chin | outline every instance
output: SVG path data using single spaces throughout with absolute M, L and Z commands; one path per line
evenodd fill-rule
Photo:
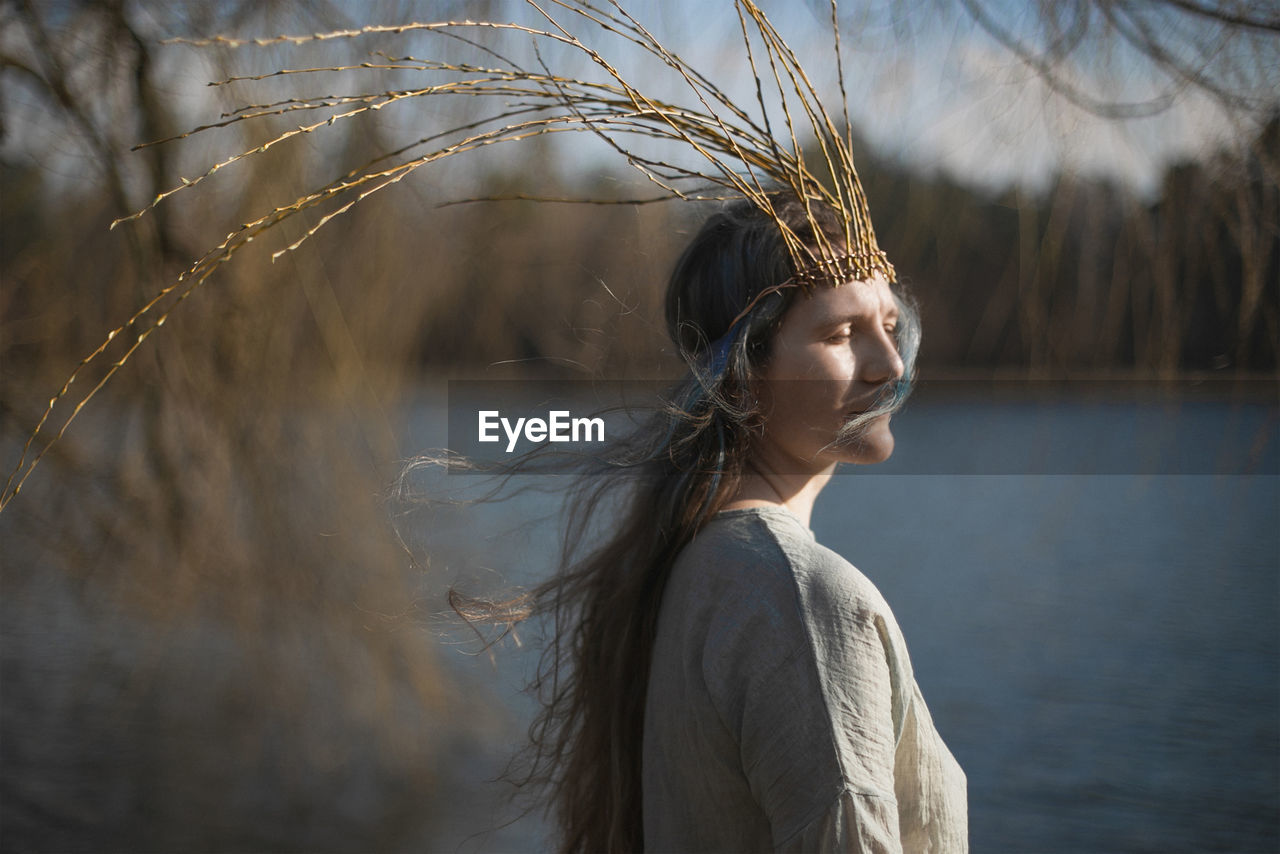
M 889 416 L 886 415 L 872 423 L 859 439 L 848 446 L 846 453 L 842 455 L 844 462 L 863 465 L 875 464 L 888 460 L 892 454 L 895 446 L 895 440 L 889 426 Z

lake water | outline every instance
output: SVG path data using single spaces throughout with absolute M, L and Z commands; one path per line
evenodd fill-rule
M 1277 466 L 1277 414 L 1273 386 L 1260 400 L 1206 399 L 1194 393 L 1151 400 L 1031 394 L 967 398 L 963 389 L 920 395 L 894 422 L 899 447 L 891 464 L 841 474 L 820 497 L 812 523 L 817 539 L 847 557 L 880 587 L 902 626 L 921 687 L 939 730 L 968 775 L 972 850 L 979 852 L 1273 852 L 1280 848 L 1280 475 Z M 455 652 L 448 656 L 466 688 L 507 710 L 506 726 L 491 740 L 459 748 L 451 819 L 429 846 L 437 850 L 544 850 L 546 829 L 537 815 L 500 828 L 514 813 L 500 802 L 504 789 L 483 782 L 500 769 L 505 746 L 518 743 L 534 707 L 516 688 L 530 664 L 530 650 L 507 646 L 492 659 Z M 427 537 L 441 567 L 478 585 L 542 572 L 556 539 L 553 525 L 532 521 L 554 508 L 554 498 L 525 495 L 507 504 L 460 513 Z M 418 407 L 406 442 L 417 448 L 443 443 L 439 400 Z
M 841 473 L 819 499 L 812 524 L 819 540 L 849 558 L 877 584 L 896 612 L 937 727 L 968 774 L 974 852 L 1276 852 L 1280 843 L 1280 411 L 1272 384 L 1156 387 L 926 384 L 893 423 L 899 446 L 888 464 Z M 98 496 L 91 465 L 81 480 L 47 462 L 0 524 L 0 575 L 22 581 L 0 596 L 0 709 L 5 795 L 0 801 L 0 847 L 37 850 L 281 850 L 548 851 L 546 822 L 505 802 L 506 787 L 490 783 L 522 740 L 536 706 L 518 690 L 537 658 L 535 626 L 486 656 L 458 621 L 396 617 L 442 611 L 446 587 L 488 593 L 544 577 L 554 559 L 561 478 L 536 477 L 512 500 L 401 518 L 401 534 L 421 560 L 410 565 L 381 526 L 386 509 L 370 505 L 383 476 L 353 485 L 327 478 L 327 455 L 368 453 L 360 413 L 317 408 L 296 415 L 326 437 L 321 454 L 299 445 L 298 482 L 279 494 L 291 524 L 263 531 L 282 549 L 236 587 L 187 567 L 177 579 L 211 607 L 169 618 L 142 610 L 122 594 L 146 583 L 131 548 L 149 543 L 145 531 L 106 563 L 61 561 L 68 504 Z M 401 453 L 450 444 L 448 402 L 441 385 L 401 407 Z M 127 430 L 134 421 L 99 407 L 78 424 L 83 459 L 143 453 L 146 444 Z M 232 589 L 264 619 L 234 622 L 214 595 Z M 434 707 L 416 694 L 409 671 L 427 679 L 449 702 Z M 345 489 L 347 517 L 326 516 L 328 497 Z M 218 547 L 236 548 L 234 527 L 212 530 Z M 475 481 L 437 472 L 438 485 L 456 490 Z M 446 661 L 452 682 L 436 679 L 435 660 Z

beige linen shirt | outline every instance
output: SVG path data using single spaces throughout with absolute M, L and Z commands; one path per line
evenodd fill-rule
M 964 852 L 968 850 L 965 775 L 938 736 L 917 686 L 897 622 L 874 585 L 844 559 L 816 542 L 811 531 L 786 509 L 767 507 L 725 511 L 715 517 L 679 555 L 664 595 L 648 687 L 643 748 L 643 808 L 645 848 L 652 852 L 714 851 Z

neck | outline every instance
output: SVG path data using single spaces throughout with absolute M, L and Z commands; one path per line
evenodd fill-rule
M 830 479 L 835 467 L 834 462 L 816 471 L 804 472 L 791 471 L 794 466 L 771 465 L 767 455 L 758 455 L 749 463 L 731 500 L 726 504 L 724 509 L 734 509 L 763 506 L 782 506 L 799 518 L 805 526 L 809 527 L 813 507 L 817 497 Z

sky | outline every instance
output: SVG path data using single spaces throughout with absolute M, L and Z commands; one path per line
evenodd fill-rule
M 981 28 L 959 0 L 917 0 L 913 2 L 867 2 L 842 4 L 844 58 L 850 110 L 855 124 L 875 147 L 926 170 L 938 169 L 962 181 L 998 190 L 1012 183 L 1043 187 L 1055 172 L 1064 170 L 1112 179 L 1147 195 L 1154 194 L 1164 167 L 1177 160 L 1200 158 L 1251 135 L 1255 128 L 1242 116 L 1226 110 L 1213 98 L 1192 87 L 1180 88 L 1168 109 L 1144 118 L 1105 119 L 1052 92 L 1035 70 Z M 1111 38 L 1083 42 L 1060 66 L 1059 74 L 1084 91 L 1117 102 L 1143 101 L 1176 87 L 1150 60 Z M 1206 70 L 1219 75 L 1243 67 L 1250 91 L 1280 103 L 1280 38 L 1251 39 L 1246 46 L 1267 50 L 1274 63 L 1251 56 L 1232 62 L 1234 44 L 1219 38 L 1210 24 L 1155 18 L 1151 24 L 1167 45 L 1208 42 L 1217 50 Z M 828 31 L 829 6 L 821 0 L 775 4 L 781 17 L 814 45 L 814 55 L 821 58 Z M 988 0 L 983 7 L 1013 34 L 1031 44 L 1041 43 L 1043 22 L 1035 2 Z M 1105 33 L 1096 11 L 1088 21 L 1097 33 Z
M 1176 160 L 1202 158 L 1251 136 L 1261 112 L 1232 111 L 1194 85 L 1177 88 L 1168 108 L 1146 118 L 1102 119 L 1051 91 L 1036 71 L 974 22 L 974 7 L 1019 39 L 1040 46 L 1046 23 L 1037 3 L 1012 0 L 847 0 L 839 8 L 848 107 L 856 128 L 875 148 L 923 171 L 940 171 L 964 183 L 996 191 L 1013 184 L 1043 188 L 1061 170 L 1114 180 L 1146 196 L 1155 196 L 1163 169 Z M 377 46 L 427 55 L 440 51 L 441 40 L 419 37 L 360 39 L 294 48 L 241 48 L 214 61 L 208 49 L 179 45 L 157 46 L 163 88 L 193 125 L 217 116 L 207 83 L 223 74 L 217 62 L 256 72 L 327 62 L 339 55 L 363 59 Z M 719 82 L 743 105 L 754 105 L 754 88 L 742 62 L 741 41 L 732 5 L 721 0 L 628 2 L 627 9 L 681 56 Z M 1154 12 L 1141 19 L 1163 43 L 1189 56 L 1200 49 L 1205 72 L 1263 100 L 1280 93 L 1280 39 L 1257 34 L 1224 33 L 1205 20 Z M 1055 68 L 1059 78 L 1101 99 L 1140 101 L 1171 90 L 1175 82 L 1104 28 L 1096 9 L 1086 21 L 1091 34 Z M 761 0 L 770 17 L 797 51 L 829 107 L 839 103 L 828 3 L 824 0 Z M 72 180 L 79 171 L 72 161 L 83 153 L 43 111 L 38 98 L 13 86 L 6 109 L 12 117 L 0 151 L 7 158 L 33 158 Z M 482 17 L 548 26 L 533 9 L 519 2 L 340 2 L 335 5 L 348 23 L 366 23 Z M 599 32 L 597 44 L 629 76 L 677 100 L 691 97 L 678 79 L 652 63 L 631 65 L 624 45 Z M 379 116 L 393 137 L 411 138 L 439 115 L 433 104 L 400 106 Z M 311 22 L 283 2 L 274 18 L 250 21 L 233 36 L 270 36 L 283 32 L 310 32 Z M 574 140 L 569 157 L 576 166 L 617 166 L 616 154 Z M 178 18 L 153 15 L 144 4 L 135 4 L 138 27 L 159 41 Z M 276 91 L 285 91 L 338 85 L 293 77 Z M 522 39 L 503 45 L 526 62 L 538 62 Z M 1068 26 L 1071 3 L 1058 3 L 1052 23 Z M 542 56 L 557 68 L 565 61 L 551 49 Z M 566 23 L 574 17 L 563 9 L 555 15 Z M 589 61 L 576 66 L 589 75 Z

